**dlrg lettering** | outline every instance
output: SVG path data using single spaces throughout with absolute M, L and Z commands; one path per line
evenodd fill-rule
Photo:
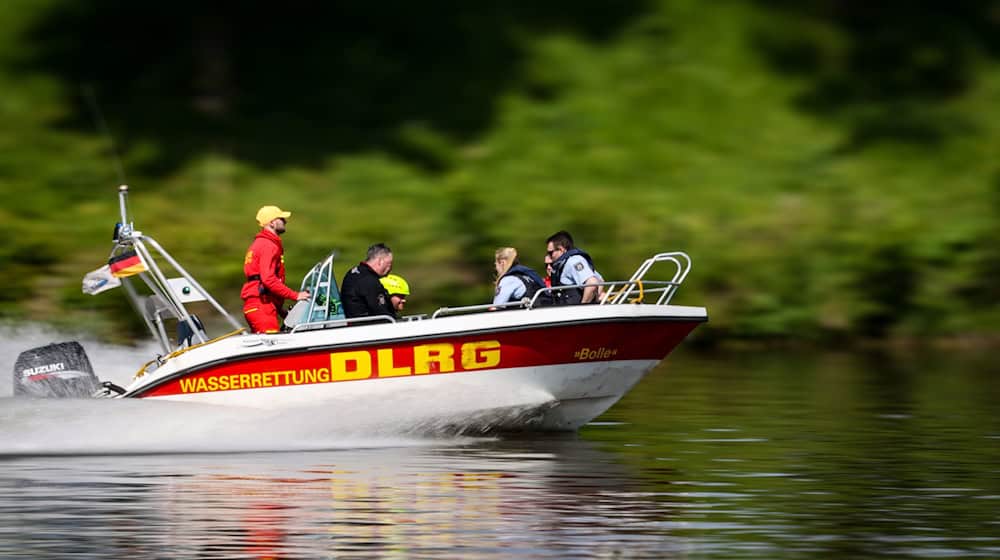
M 397 348 L 383 348 L 334 352 L 329 354 L 329 367 L 264 372 L 219 374 L 179 379 L 181 393 L 193 393 L 264 388 L 378 378 L 385 378 L 427 374 L 449 373 L 490 368 L 498 366 L 501 360 L 501 345 L 497 339 L 456 344 L 444 342 Z

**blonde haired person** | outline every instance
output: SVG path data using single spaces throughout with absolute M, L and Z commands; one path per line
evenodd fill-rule
M 495 292 L 493 304 L 498 305 L 514 302 L 533 297 L 537 291 L 545 287 L 544 280 L 533 270 L 519 263 L 516 249 L 511 247 L 501 247 L 495 251 L 495 266 L 497 277 L 495 284 Z

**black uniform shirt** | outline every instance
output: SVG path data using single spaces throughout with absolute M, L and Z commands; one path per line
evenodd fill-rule
M 389 295 L 373 269 L 365 263 L 361 262 L 346 273 L 341 286 L 341 298 L 346 318 L 385 315 L 397 317 Z

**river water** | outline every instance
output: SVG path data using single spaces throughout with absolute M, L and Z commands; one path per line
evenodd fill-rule
M 697 353 L 683 346 L 608 413 L 576 434 L 489 438 L 467 438 L 360 430 L 357 416 L 380 411 L 336 411 L 308 420 L 238 415 L 209 408 L 120 401 L 32 401 L 0 397 L 0 558 L 610 558 L 1000 558 L 1000 387 L 998 362 L 989 351 L 899 352 L 891 355 L 805 352 Z M 125 381 L 151 350 L 84 343 L 102 378 Z M 0 394 L 10 395 L 10 369 L 18 351 L 58 339 L 49 332 L 7 333 L 0 345 Z

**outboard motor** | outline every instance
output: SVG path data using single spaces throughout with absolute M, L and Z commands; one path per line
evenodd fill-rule
M 76 341 L 49 344 L 23 352 L 16 359 L 13 375 L 14 396 L 20 396 L 58 398 L 67 398 L 90 397 L 102 387 L 82 346 Z

